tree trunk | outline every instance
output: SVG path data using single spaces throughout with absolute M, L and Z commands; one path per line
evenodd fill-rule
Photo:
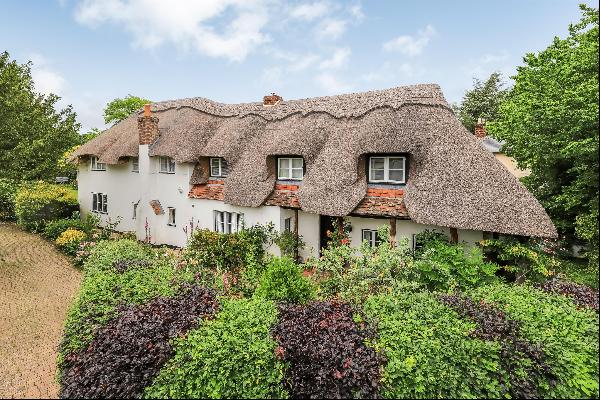
M 397 221 L 395 217 L 391 217 L 389 221 L 390 225 L 390 245 L 393 247 L 395 247 L 396 243 L 396 229 Z

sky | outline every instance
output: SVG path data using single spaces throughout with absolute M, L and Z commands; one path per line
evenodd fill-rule
M 76 0 L 45 1 L 3 0 L 0 4 L 0 51 L 6 51 L 21 63 L 33 61 L 32 72 L 37 91 L 61 95 L 60 106 L 72 104 L 84 133 L 91 128 L 105 128 L 102 113 L 107 101 L 130 94 L 156 101 L 200 96 L 227 103 L 262 101 L 263 96 L 276 91 L 284 100 L 371 90 L 420 83 L 439 83 L 449 102 L 457 102 L 472 85 L 473 78 L 486 79 L 493 71 L 500 71 L 507 77 L 514 75 L 525 54 L 544 50 L 555 36 L 566 37 L 569 24 L 580 20 L 579 0 L 428 1 L 336 0 L 287 1 L 283 0 Z M 589 0 L 586 4 L 598 8 L 598 0 Z

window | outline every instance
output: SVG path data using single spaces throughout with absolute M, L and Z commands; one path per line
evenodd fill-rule
M 93 156 L 91 158 L 91 169 L 95 171 L 106 171 L 106 164 L 104 163 L 99 162 L 97 157 Z
M 241 229 L 243 222 L 243 214 L 239 213 L 219 211 L 214 211 L 214 231 L 221 233 L 233 233 L 237 232 Z
M 133 203 L 133 210 L 132 219 L 136 219 L 137 217 L 137 210 L 139 202 L 139 200 L 137 203 Z
M 93 212 L 102 213 L 107 213 L 107 195 L 102 193 L 92 193 L 92 210 Z
M 303 159 L 298 157 L 292 158 L 285 157 L 287 158 L 278 158 L 278 179 L 289 180 L 302 180 L 303 176 L 304 168 Z
M 285 218 L 284 221 L 284 231 L 289 232 L 291 232 L 292 224 L 292 218 Z
M 210 158 L 210 173 L 211 177 L 220 177 L 225 178 L 228 174 L 228 165 L 227 161 L 223 158 Z
M 169 157 L 160 157 L 160 165 L 159 172 L 162 173 L 167 173 L 171 174 L 175 173 L 175 161 Z
M 172 226 L 176 226 L 176 218 L 175 220 L 176 213 L 176 209 L 171 207 L 168 207 L 168 221 L 167 225 Z
M 377 230 L 362 229 L 362 238 L 363 242 L 366 241 L 370 246 L 374 247 L 380 244 L 381 242 L 380 238 L 378 234 Z
M 406 157 L 394 156 L 380 156 L 375 157 L 370 157 L 369 168 L 369 182 L 392 183 L 405 183 L 405 167 Z
M 139 160 L 136 156 L 135 158 L 132 158 L 132 167 L 131 171 L 134 172 L 139 172 Z

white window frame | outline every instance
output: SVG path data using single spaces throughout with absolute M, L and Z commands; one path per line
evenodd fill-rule
M 228 174 L 228 165 L 227 161 L 223 158 L 219 157 L 211 157 L 209 162 L 210 164 L 210 176 L 213 177 L 225 178 Z M 215 174 L 215 169 L 216 167 L 217 174 Z
M 170 226 L 176 226 L 176 209 L 173 207 L 167 207 L 167 218 L 168 216 L 167 225 Z
M 361 241 L 364 242 L 368 242 L 371 247 L 374 247 L 380 244 L 381 242 L 380 238 L 378 236 L 378 232 L 377 230 L 369 229 L 362 229 L 361 234 Z M 368 238 L 365 238 L 366 235 L 368 235 Z
M 134 172 L 139 173 L 139 158 L 137 157 L 133 157 L 132 159 L 132 163 L 131 172 Z
M 90 159 L 91 163 L 91 170 L 94 171 L 106 171 L 106 164 L 98 161 L 98 157 L 94 156 L 93 155 Z
M 303 180 L 304 172 L 304 162 L 302 157 L 279 157 L 277 164 L 277 180 L 286 180 L 299 181 Z M 300 170 L 301 174 L 300 173 L 300 178 L 293 178 L 293 170 Z M 294 160 L 301 160 L 301 167 L 292 167 Z M 288 161 L 288 168 L 282 168 L 281 164 L 283 160 Z M 281 173 L 285 171 L 285 175 Z
M 176 173 L 175 172 L 175 162 L 172 158 L 164 156 L 160 156 L 159 159 L 159 173 L 172 174 Z
M 369 182 L 376 183 L 387 183 L 402 184 L 406 183 L 406 156 L 370 156 L 369 159 Z M 402 180 L 393 180 L 389 178 L 389 174 L 390 170 L 389 165 L 390 159 L 402 159 Z M 375 179 L 373 175 L 374 168 L 373 167 L 373 161 L 376 159 L 384 159 L 384 179 Z M 393 170 L 398 170 L 397 168 Z
M 103 193 L 92 192 L 92 212 L 103 214 L 108 214 L 108 206 L 107 195 Z
M 243 225 L 243 213 L 230 212 L 214 210 L 214 231 L 220 233 L 226 234 L 239 232 Z

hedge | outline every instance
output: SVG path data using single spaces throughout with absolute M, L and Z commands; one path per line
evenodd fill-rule
M 77 196 L 77 192 L 69 187 L 41 182 L 24 185 L 19 188 L 15 196 L 15 213 L 17 218 L 17 222 L 26 229 L 39 232 L 43 230 L 48 222 L 57 219 L 70 217 L 73 213 L 79 209 Z
M 494 303 L 503 310 L 512 318 L 520 322 L 522 334 L 529 340 L 540 345 L 546 355 L 547 362 L 556 378 L 556 385 L 551 385 L 547 382 L 541 382 L 541 396 L 547 398 L 599 398 L 599 363 L 598 359 L 599 345 L 599 324 L 598 313 L 590 308 L 577 306 L 571 298 L 557 294 L 549 294 L 529 286 L 498 284 L 472 290 L 469 294 L 476 300 L 483 300 Z
M 65 360 L 87 345 L 93 339 L 95 330 L 105 325 L 115 314 L 118 306 L 124 304 L 142 304 L 158 297 L 169 297 L 176 294 L 181 283 L 191 281 L 192 277 L 178 270 L 169 258 L 154 252 L 133 240 L 124 239 L 113 241 L 103 241 L 93 248 L 89 257 L 84 265 L 84 276 L 79 294 L 68 311 L 63 340 L 60 346 L 59 357 L 59 366 L 64 366 Z M 137 262 L 136 268 L 123 268 L 123 262 Z
M 175 343 L 175 356 L 160 373 L 152 385 L 145 392 L 145 398 L 287 398 L 288 396 L 281 383 L 284 375 L 284 364 L 275 357 L 276 345 L 269 332 L 277 317 L 277 310 L 274 303 L 260 299 L 225 299 L 222 304 L 222 308 L 214 321 L 203 321 L 199 328 L 189 333 L 187 338 L 178 339 Z

